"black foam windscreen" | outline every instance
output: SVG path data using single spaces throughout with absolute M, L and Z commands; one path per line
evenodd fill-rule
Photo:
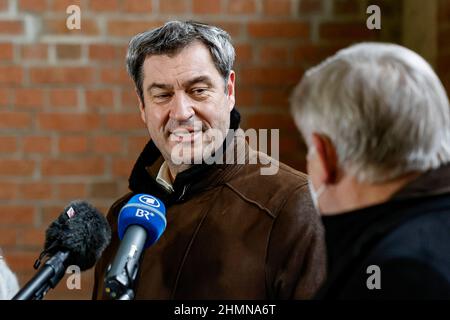
M 111 232 L 110 227 L 106 219 L 102 213 L 85 201 L 72 201 L 64 211 L 49 227 L 46 232 L 45 250 L 48 254 L 52 255 L 59 251 L 64 251 L 69 252 L 69 256 L 66 262 L 69 265 L 77 265 L 83 271 L 93 267 L 110 241 L 111 237 Z

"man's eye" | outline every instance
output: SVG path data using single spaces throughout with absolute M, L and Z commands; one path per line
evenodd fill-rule
M 155 99 L 160 99 L 158 100 L 166 99 L 170 97 L 170 94 L 166 93 L 164 94 L 159 94 L 154 96 Z
M 205 88 L 196 88 L 198 89 L 193 89 L 192 92 L 193 94 L 198 95 L 204 95 L 202 94 L 206 93 L 207 89 Z

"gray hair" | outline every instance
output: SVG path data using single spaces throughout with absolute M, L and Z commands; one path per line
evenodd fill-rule
M 312 132 L 327 135 L 335 146 L 340 167 L 359 181 L 373 183 L 389 181 L 409 172 L 421 172 L 438 167 L 450 161 L 450 118 L 449 101 L 442 83 L 427 62 L 417 54 L 406 48 L 393 44 L 361 43 L 342 50 L 312 69 L 308 70 L 291 97 L 291 110 L 297 125 L 309 146 Z
M 146 31 L 135 36 L 130 41 L 126 58 L 127 70 L 134 82 L 141 98 L 143 102 L 143 73 L 142 66 L 146 57 L 150 55 L 174 55 L 194 41 L 201 41 L 210 51 L 214 64 L 226 83 L 233 65 L 235 57 L 235 51 L 231 43 L 231 39 L 228 33 L 217 27 L 201 23 L 190 21 L 183 22 L 179 21 L 171 21 L 158 28 Z

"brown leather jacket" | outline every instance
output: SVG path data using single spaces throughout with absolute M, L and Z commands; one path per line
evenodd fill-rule
M 167 228 L 156 244 L 146 249 L 140 268 L 141 274 L 137 281 L 136 299 L 306 299 L 312 297 L 324 279 L 325 265 L 323 231 L 320 220 L 312 205 L 305 175 L 283 164 L 276 175 L 260 175 L 261 164 L 207 165 L 197 165 L 179 174 L 174 183 L 175 192 L 169 195 L 153 180 L 163 160 L 154 144 L 150 141 L 137 161 L 130 178 L 130 188 L 132 192 L 119 199 L 111 208 L 107 217 L 112 227 L 113 237 L 111 243 L 96 266 L 93 299 L 103 299 L 103 281 L 106 269 L 113 259 L 119 244 L 117 233 L 117 217 L 122 206 L 136 193 L 148 193 L 160 198 L 166 205 Z M 238 157 L 245 156 L 247 162 L 258 154 L 246 145 L 244 154 L 238 152 Z

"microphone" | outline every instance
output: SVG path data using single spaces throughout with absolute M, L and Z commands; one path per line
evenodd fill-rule
M 142 256 L 143 250 L 155 243 L 160 238 L 166 227 L 166 210 L 162 201 L 155 197 L 145 194 L 135 194 L 120 211 L 118 219 L 118 232 L 121 242 L 114 260 L 108 267 L 104 282 L 105 292 L 110 299 L 130 300 L 134 298 L 133 286 L 139 269 L 139 264 Z
M 50 257 L 38 272 L 13 298 L 13 300 L 39 300 L 43 298 L 50 288 L 54 288 L 64 275 L 66 268 L 70 265 L 76 265 L 83 271 L 93 267 L 110 241 L 111 237 L 111 231 L 108 223 L 105 217 L 95 208 L 86 202 L 82 201 L 73 201 L 66 207 L 64 211 L 49 227 L 46 231 L 46 237 L 44 250 L 36 261 L 34 267 L 35 269 L 39 268 L 40 263 L 43 257 L 48 256 Z

